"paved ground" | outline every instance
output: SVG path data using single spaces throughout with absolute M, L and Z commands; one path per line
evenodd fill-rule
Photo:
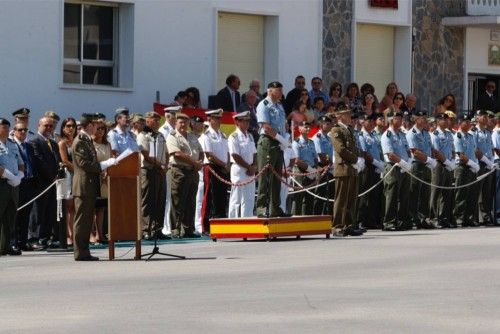
M 212 241 L 162 245 L 162 251 L 186 255 L 190 260 L 159 260 L 146 263 L 131 261 L 133 250 L 120 261 L 89 263 L 74 262 L 70 254 L 33 253 L 19 257 L 0 257 L 0 332 L 9 333 L 240 333 L 500 333 L 500 327 L 500 229 L 479 229 L 396 232 L 371 232 L 362 238 L 331 239 L 313 238 L 272 242 Z M 93 252 L 104 259 L 108 250 L 102 249 Z M 117 256 L 124 255 L 128 248 L 117 248 Z

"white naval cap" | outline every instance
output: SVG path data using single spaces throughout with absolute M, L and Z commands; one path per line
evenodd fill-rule
M 222 115 L 223 109 L 219 108 L 220 109 L 210 110 L 205 111 L 205 113 L 207 116 L 214 117 L 222 117 Z
M 249 120 L 250 118 L 250 111 L 245 111 L 238 113 L 234 115 L 233 114 L 233 119 L 238 120 Z
M 178 112 L 183 108 L 180 106 L 171 106 L 167 107 L 163 109 L 164 111 L 169 113 L 174 114 L 177 112 Z

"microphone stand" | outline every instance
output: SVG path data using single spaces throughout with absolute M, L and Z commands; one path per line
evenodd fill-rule
M 186 259 L 186 257 L 184 256 L 167 253 L 160 252 L 158 244 L 158 231 L 162 231 L 160 230 L 162 229 L 159 230 L 155 227 L 154 236 L 154 243 L 152 251 L 148 253 L 143 254 L 140 256 L 141 258 L 146 257 L 145 261 L 149 261 L 150 260 L 156 255 L 166 256 L 181 259 Z M 154 146 L 153 150 L 154 154 L 154 158 L 156 161 L 157 153 L 157 138 L 158 134 L 153 131 L 151 133 L 154 140 Z M 156 182 L 153 182 L 153 193 L 156 194 Z

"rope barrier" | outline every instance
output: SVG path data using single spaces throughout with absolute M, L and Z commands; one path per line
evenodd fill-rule
M 35 201 L 44 194 L 60 180 L 55 180 L 55 181 L 39 194 L 34 198 L 17 209 L 18 212 Z
M 482 175 L 478 176 L 476 180 L 466 184 L 458 186 L 441 186 L 433 184 L 421 179 L 410 172 L 411 171 L 405 172 L 407 173 L 412 177 L 421 182 L 431 187 L 448 190 L 454 190 L 463 188 L 468 187 L 474 184 L 479 182 L 483 179 L 497 170 L 498 168 L 496 165 L 493 169 L 486 173 Z

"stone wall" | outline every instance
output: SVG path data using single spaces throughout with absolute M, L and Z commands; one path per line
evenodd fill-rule
M 416 31 L 414 46 L 413 75 L 413 91 L 419 99 L 419 106 L 423 109 L 432 110 L 442 96 L 450 92 L 455 95 L 457 108 L 461 110 L 464 93 L 463 82 L 465 32 L 463 28 L 453 28 L 441 26 L 442 17 L 453 16 L 466 16 L 466 0 L 413 0 L 413 26 Z
M 351 80 L 351 60 L 352 34 L 353 4 L 351 0 L 323 0 L 323 56 L 322 54 L 323 70 L 322 74 L 323 80 L 323 88 L 327 91 L 332 82 L 338 81 L 344 85 L 348 84 Z

